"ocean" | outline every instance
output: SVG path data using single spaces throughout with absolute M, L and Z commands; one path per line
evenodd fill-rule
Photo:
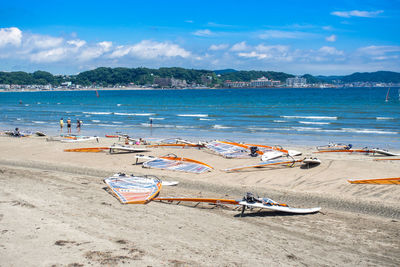
M 135 137 L 154 138 L 165 138 L 180 137 L 195 141 L 200 140 L 204 141 L 217 139 L 252 142 L 273 145 L 323 145 L 329 142 L 350 143 L 356 146 L 362 146 L 400 149 L 400 102 L 398 88 L 391 88 L 389 101 L 384 102 L 388 88 L 273 88 L 269 89 L 220 89 L 198 90 L 98 90 L 99 98 L 94 91 L 54 91 L 32 92 L 0 92 L 0 131 L 18 127 L 22 130 L 40 130 L 52 135 L 59 134 L 59 118 L 72 119 L 74 133 L 77 119 L 83 121 L 81 134 L 102 136 L 119 132 Z

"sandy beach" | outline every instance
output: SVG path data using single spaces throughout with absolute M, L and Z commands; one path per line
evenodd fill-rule
M 202 266 L 329 265 L 351 266 L 359 265 L 400 266 L 400 187 L 396 185 L 351 185 L 346 179 L 358 179 L 400 177 L 400 161 L 374 161 L 371 155 L 340 153 L 313 154 L 314 147 L 284 147 L 302 151 L 304 156 L 316 156 L 322 160 L 322 165 L 309 169 L 295 167 L 268 168 L 232 173 L 221 171 L 227 168 L 255 163 L 260 159 L 226 159 L 202 149 L 154 148 L 145 155 L 161 156 L 170 153 L 204 162 L 215 168 L 210 172 L 198 175 L 164 170 L 147 169 L 135 164 L 134 154 L 82 153 L 63 152 L 65 148 L 108 146 L 117 140 L 101 138 L 99 142 L 75 143 L 47 142 L 45 138 L 34 137 L 28 138 L 0 137 L 0 178 L 3 184 L 0 190 L 0 266 L 79 266 L 98 265 L 117 266 L 126 265 L 149 266 Z M 151 175 L 180 182 L 177 187 L 163 187 L 160 196 L 214 197 L 239 199 L 248 191 L 297 207 L 322 207 L 321 212 L 308 215 L 290 215 L 268 211 L 247 211 L 244 217 L 239 217 L 240 211 L 230 206 L 221 206 L 151 202 L 146 205 L 123 205 L 107 191 L 103 179 L 117 172 Z

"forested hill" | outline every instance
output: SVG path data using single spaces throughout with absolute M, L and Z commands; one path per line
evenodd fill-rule
M 237 71 L 233 69 L 220 70 L 219 71 L 187 69 L 174 67 L 170 68 L 151 69 L 147 68 L 111 68 L 101 67 L 96 69 L 82 72 L 77 75 L 54 75 L 45 71 L 36 71 L 32 73 L 28 73 L 20 71 L 16 72 L 0 72 L 0 84 L 18 84 L 22 85 L 35 84 L 51 84 L 55 86 L 59 85 L 64 82 L 72 82 L 72 83 L 85 86 L 94 84 L 104 86 L 124 85 L 132 83 L 138 85 L 152 84 L 157 77 L 164 78 L 172 78 L 184 80 L 189 84 L 202 84 L 207 80 L 213 85 L 222 84 L 225 80 L 238 81 L 249 81 L 259 78 L 263 76 L 272 80 L 278 80 L 284 83 L 287 78 L 294 77 L 294 75 L 282 72 L 264 71 Z M 335 80 L 339 80 L 346 83 L 355 82 L 373 82 L 400 83 L 400 73 L 388 71 L 380 71 L 368 73 L 356 73 L 344 76 L 314 76 L 306 74 L 301 77 L 306 78 L 308 83 L 312 83 L 331 82 Z

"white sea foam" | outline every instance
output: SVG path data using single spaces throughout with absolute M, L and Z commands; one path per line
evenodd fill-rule
M 41 121 L 32 121 L 33 123 L 40 124 L 44 124 L 47 122 Z
M 349 128 L 342 128 L 341 130 L 345 132 L 360 133 L 364 133 L 381 134 L 399 134 L 399 132 L 387 131 L 380 130 L 374 129 L 367 129 Z
M 325 120 L 337 120 L 337 117 L 329 116 L 281 116 L 279 117 L 285 118 L 289 118 L 289 119 L 293 118 L 300 119 L 309 119 L 316 120 L 314 119 Z
M 321 130 L 321 128 L 307 127 L 291 127 L 291 129 L 298 131 L 317 131 Z
M 176 116 L 185 117 L 208 117 L 208 115 L 206 114 L 179 114 Z
M 213 125 L 213 127 L 211 128 L 218 129 L 228 129 L 233 127 L 231 127 L 221 125 Z
M 42 104 L 40 103 L 42 102 L 37 102 L 38 105 Z
M 122 105 L 123 104 L 117 104 L 118 107 Z
M 92 122 L 96 122 L 97 123 L 101 121 L 99 120 L 92 120 Z
M 25 106 L 31 106 L 29 104 L 25 104 Z
M 331 123 L 327 122 L 321 122 L 305 121 L 299 121 L 299 123 L 304 124 L 320 125 L 327 125 Z
M 109 115 L 113 113 L 111 112 L 84 112 L 82 113 L 87 114 L 102 115 Z
M 280 123 L 284 123 L 288 121 L 280 120 L 273 120 L 273 122 Z
M 247 128 L 248 130 L 253 131 L 268 131 L 269 129 L 270 128 L 255 127 L 251 127 Z
M 107 124 L 97 124 L 97 126 L 108 127 L 119 127 L 119 125 Z
M 57 105 L 60 105 L 62 103 L 57 103 Z
M 19 121 L 23 119 L 20 118 L 15 119 Z
M 163 120 L 166 118 L 160 118 L 162 117 L 158 118 L 151 117 L 148 119 L 157 120 Z
M 389 117 L 376 117 L 376 120 L 392 120 L 395 118 Z
M 176 128 L 183 129 L 189 129 L 198 128 L 195 126 L 189 126 L 177 125 Z
M 157 115 L 154 113 L 114 113 L 115 115 L 128 116 L 148 116 Z
M 123 124 L 123 122 L 116 121 L 112 121 L 112 123 L 117 124 Z
M 215 119 L 201 118 L 199 118 L 199 120 L 208 121 L 215 121 Z

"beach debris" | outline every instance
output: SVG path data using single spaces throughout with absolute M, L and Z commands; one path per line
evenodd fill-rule
M 147 156 L 139 154 L 135 156 L 136 160 L 136 164 L 138 164 L 138 159 L 142 159 L 146 161 L 141 164 L 145 168 L 152 168 L 170 170 L 187 172 L 192 173 L 197 173 L 199 174 L 205 172 L 210 171 L 214 168 L 207 164 L 196 160 L 180 157 L 174 154 L 168 154 L 164 156 L 160 157 Z
M 354 180 L 352 179 L 348 180 L 349 183 L 354 184 L 379 184 L 383 185 L 396 184 L 400 184 L 400 177 L 396 178 L 386 178 L 372 179 L 368 179 Z

